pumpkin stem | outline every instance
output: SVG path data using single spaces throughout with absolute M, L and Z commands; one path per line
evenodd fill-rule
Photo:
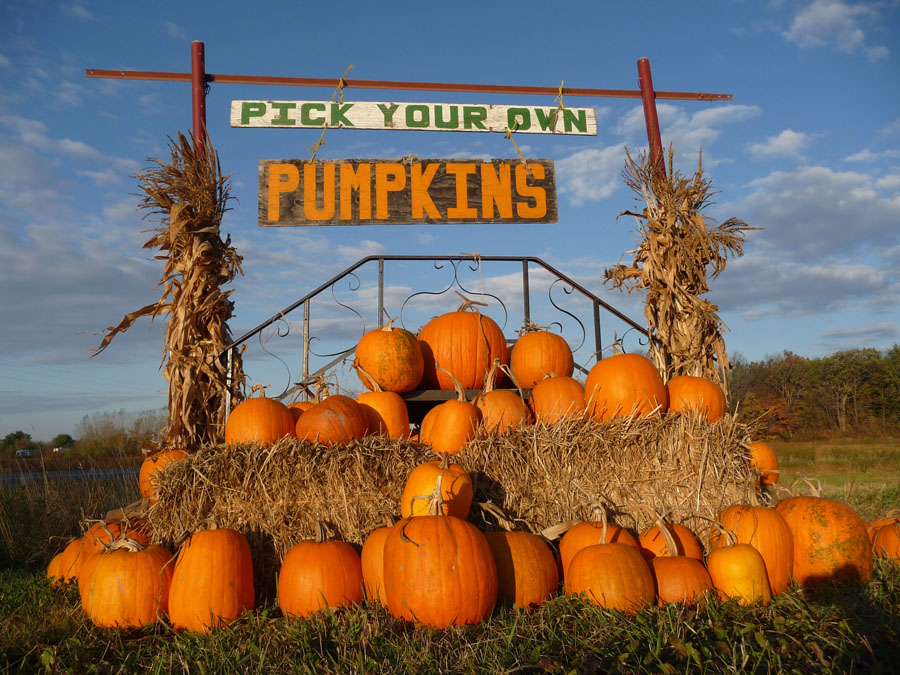
M 382 389 L 372 375 L 367 372 L 358 362 L 359 361 L 355 359 L 351 365 L 360 374 L 369 382 L 374 392 L 381 392 Z
M 114 541 L 108 545 L 104 544 L 104 553 L 108 553 L 120 549 L 125 549 L 133 553 L 142 551 L 145 547 L 140 544 L 137 540 L 127 537 L 123 537 Z
M 434 516 L 441 515 L 445 503 L 442 494 L 442 484 L 444 475 L 439 473 L 433 493 L 430 496 L 428 515 Z
M 315 543 L 324 543 L 327 538 L 327 533 L 324 524 L 320 521 L 317 520 L 315 523 Z
M 459 306 L 457 310 L 458 312 L 467 311 L 471 309 L 477 313 L 478 313 L 477 306 L 487 307 L 488 303 L 473 300 L 468 298 L 458 291 L 455 291 L 456 294 L 460 296 L 463 300 L 463 304 Z
M 501 369 L 500 357 L 494 357 L 490 368 L 486 374 L 482 393 L 488 393 L 494 390 L 496 381 L 496 377 L 497 371 Z
M 677 544 L 673 534 L 665 520 L 661 515 L 659 515 L 656 524 L 658 529 L 662 535 L 670 557 L 676 557 L 680 555 L 678 551 Z
M 382 308 L 384 314 L 387 319 L 387 324 L 380 329 L 386 332 L 391 332 L 393 329 L 392 323 L 396 320 L 397 316 L 392 318 L 385 307 Z
M 264 385 L 260 383 L 257 383 L 251 386 L 250 397 L 253 397 L 254 393 L 259 392 L 260 398 L 266 398 L 265 389 L 270 385 Z
M 454 374 L 440 366 L 436 361 L 435 363 L 436 369 L 444 373 L 450 377 L 458 394 L 458 400 L 461 402 L 467 402 L 465 391 L 460 381 L 456 378 Z
M 719 521 L 713 520 L 712 525 L 720 534 L 720 536 L 724 536 L 726 540 L 726 547 L 730 547 L 735 545 L 737 541 L 736 536 L 733 531 L 726 527 L 721 523 Z
M 439 467 L 442 471 L 446 471 L 449 467 L 449 453 L 441 453 L 441 458 L 440 462 Z
M 485 502 L 479 502 L 478 505 L 484 513 L 492 515 L 502 529 L 508 532 L 514 531 L 515 527 L 515 523 L 496 505 L 490 501 Z

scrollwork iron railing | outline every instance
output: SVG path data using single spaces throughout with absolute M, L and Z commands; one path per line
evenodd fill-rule
M 613 322 L 616 343 L 635 335 L 640 345 L 647 347 L 647 330 L 584 287 L 539 258 L 462 254 L 446 256 L 403 256 L 381 255 L 365 257 L 235 340 L 220 355 L 226 364 L 228 375 L 226 398 L 229 411 L 234 393 L 232 377 L 235 350 L 248 348 L 254 339 L 259 343 L 260 355 L 243 356 L 245 373 L 257 356 L 270 355 L 285 368 L 287 384 L 274 398 L 282 399 L 307 395 L 320 374 L 349 370 L 346 363 L 363 334 L 375 327 L 384 327 L 389 307 L 400 307 L 396 322 L 415 333 L 429 318 L 454 309 L 460 304 L 458 294 L 485 303 L 481 311 L 495 319 L 511 344 L 510 307 L 517 303 L 521 312 L 521 326 L 536 325 L 557 331 L 570 343 L 578 370 L 586 374 L 588 362 L 613 345 L 602 345 L 601 320 Z M 497 268 L 507 266 L 506 273 L 485 277 L 486 262 Z M 388 283 L 387 262 L 403 283 Z M 282 356 L 274 340 L 285 340 L 289 351 Z M 413 279 L 418 291 L 408 287 L 409 279 Z M 311 307 L 317 305 L 317 319 L 313 319 Z M 296 333 L 300 336 L 299 346 L 293 339 Z M 593 335 L 589 334 L 588 326 L 593 325 Z

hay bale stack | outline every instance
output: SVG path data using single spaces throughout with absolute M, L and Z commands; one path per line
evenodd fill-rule
M 747 427 L 728 416 L 711 425 L 693 415 L 660 416 L 632 419 L 620 418 L 599 424 L 592 421 L 566 421 L 552 425 L 521 426 L 504 435 L 479 438 L 466 447 L 464 466 L 476 475 L 476 500 L 493 502 L 534 532 L 568 521 L 589 519 L 593 504 L 601 504 L 619 524 L 638 532 L 653 524 L 657 512 L 700 533 L 723 507 L 745 499 L 755 490 L 757 474 L 749 468 L 747 451 L 742 443 L 747 437 Z M 487 521 L 478 525 L 492 527 Z
M 620 524 L 638 531 L 653 523 L 655 511 L 702 532 L 723 506 L 745 499 L 754 488 L 756 475 L 748 466 L 745 449 L 748 428 L 728 416 L 713 425 L 689 415 L 614 420 L 601 424 L 590 421 L 565 421 L 551 425 L 521 426 L 505 434 L 478 438 L 453 458 L 474 476 L 476 501 L 493 501 L 529 530 L 538 531 L 568 521 L 589 518 L 592 505 L 601 503 Z M 158 502 L 147 514 L 158 540 L 174 541 L 212 517 L 217 523 L 271 541 L 272 552 L 279 561 L 295 542 L 313 537 L 316 520 L 328 523 L 334 534 L 357 546 L 389 516 L 398 516 L 403 485 L 414 466 L 435 457 L 429 449 L 415 442 L 370 437 L 347 445 L 329 447 L 289 438 L 265 448 L 253 445 L 208 446 L 183 461 L 170 465 L 159 475 Z M 495 525 L 485 521 L 477 508 L 470 519 L 488 530 Z

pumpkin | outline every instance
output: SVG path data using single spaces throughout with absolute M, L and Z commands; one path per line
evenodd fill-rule
M 362 383 L 367 389 L 375 391 L 374 382 L 381 390 L 399 393 L 404 393 L 415 389 L 422 378 L 425 365 L 421 346 L 415 335 L 408 330 L 393 327 L 393 319 L 390 319 L 387 325 L 364 334 L 356 348 L 356 354 L 353 362 Z
M 890 524 L 882 525 L 876 532 L 873 538 L 873 554 L 876 556 L 896 559 L 900 559 L 900 520 Z
M 166 613 L 173 568 L 168 564 L 173 555 L 166 549 L 155 545 L 144 547 L 133 540 L 126 538 L 115 542 L 105 551 L 95 556 L 87 588 L 88 601 L 84 605 L 85 611 L 94 624 L 103 628 L 135 629 L 155 622 Z
M 656 368 L 650 360 L 638 354 L 616 354 L 598 361 L 589 371 L 585 385 L 585 396 L 588 413 L 595 421 L 602 422 L 621 416 L 645 416 L 657 410 L 663 415 L 668 407 L 668 392 Z
M 871 546 L 865 523 L 853 509 L 844 503 L 822 497 L 810 497 L 803 496 L 786 498 L 774 507 L 786 522 L 793 536 L 793 578 L 803 587 L 816 586 L 827 580 L 866 583 L 872 577 L 873 565 Z
M 778 460 L 773 448 L 767 443 L 760 441 L 756 441 L 751 443 L 747 446 L 750 453 L 750 458 L 749 465 L 754 468 L 759 472 L 759 486 L 768 486 L 773 485 L 778 482 L 780 472 Z
M 384 572 L 387 607 L 392 616 L 435 628 L 479 623 L 489 616 L 497 600 L 498 584 L 496 564 L 484 535 L 470 523 L 459 518 L 440 515 L 440 485 L 435 492 L 428 515 L 410 517 L 393 527 L 387 535 L 384 548 Z
M 253 609 L 255 602 L 252 559 L 249 544 L 241 533 L 229 528 L 213 528 L 194 532 L 180 548 L 174 565 L 169 597 L 169 617 L 175 629 L 207 632 L 214 627 L 232 622 L 245 612 Z
M 292 414 L 284 404 L 279 401 L 267 398 L 260 386 L 260 396 L 248 398 L 238 404 L 230 413 L 225 425 L 225 442 L 230 445 L 240 443 L 255 443 L 265 445 L 271 444 L 287 436 L 294 436 L 295 423 Z
M 667 384 L 669 404 L 668 413 L 676 413 L 691 411 L 706 419 L 709 423 L 713 423 L 721 419 L 725 412 L 726 406 L 725 394 L 720 386 L 715 382 L 703 377 L 684 375 L 680 375 L 670 379 Z
M 77 555 L 80 561 L 75 563 L 78 574 L 79 587 L 81 588 L 85 561 L 99 553 L 119 539 L 126 538 L 132 539 L 142 546 L 146 546 L 150 544 L 149 524 L 143 520 L 130 521 L 118 519 L 106 519 L 94 523 L 86 532 L 81 541 L 80 549 Z
M 419 432 L 419 442 L 431 446 L 437 454 L 451 454 L 459 452 L 466 444 L 475 437 L 480 415 L 478 408 L 466 400 L 465 393 L 460 382 L 454 378 L 458 398 L 440 403 L 427 412 L 422 421 Z
M 734 534 L 735 542 L 749 544 L 759 551 L 765 562 L 768 581 L 773 596 L 780 594 L 788 588 L 792 577 L 793 557 L 793 536 L 789 527 L 782 517 L 775 509 L 762 506 L 748 506 L 735 504 L 728 507 L 719 513 L 717 519 L 725 529 Z M 713 537 L 711 544 L 713 548 L 726 545 L 727 538 L 720 534 Z
M 874 537 L 878 529 L 885 525 L 889 525 L 900 522 L 900 511 L 893 510 L 889 512 L 886 516 L 872 520 L 867 523 L 867 528 L 870 540 L 874 540 Z
M 457 311 L 444 314 L 431 319 L 420 329 L 418 337 L 424 358 L 423 388 L 449 390 L 455 387 L 451 374 L 459 381 L 464 389 L 480 388 L 495 358 L 499 358 L 502 364 L 508 364 L 508 347 L 502 331 L 495 321 L 477 311 L 467 311 L 477 303 L 467 299 Z
M 148 500 L 149 504 L 155 504 L 158 498 L 156 492 L 156 488 L 157 474 L 165 467 L 172 463 L 183 459 L 187 456 L 184 450 L 178 449 L 170 449 L 155 454 L 148 457 L 142 462 L 139 473 L 139 486 L 142 497 Z
M 531 388 L 552 373 L 558 376 L 568 377 L 572 375 L 574 368 L 574 362 L 571 349 L 565 339 L 561 336 L 546 330 L 529 330 L 527 326 L 525 331 L 515 343 L 509 357 L 512 374 L 522 388 Z
M 82 543 L 82 538 L 71 540 L 63 550 L 55 555 L 48 566 L 47 573 L 47 577 L 50 581 L 51 587 L 55 588 L 72 583 L 77 581 L 78 573 L 80 565 L 80 555 Z
M 656 596 L 655 582 L 648 564 L 635 545 L 618 542 L 608 542 L 608 524 L 604 513 L 601 532 L 597 542 L 580 549 L 572 558 L 565 570 L 565 590 L 568 595 L 584 595 L 591 603 L 606 609 L 614 609 L 633 614 L 654 603 Z
M 363 580 L 360 556 L 352 546 L 346 542 L 337 540 L 326 540 L 322 523 L 317 523 L 315 540 L 301 542 L 292 547 L 285 556 L 280 569 L 277 592 L 279 606 L 286 617 L 305 617 L 323 609 L 357 604 L 363 602 Z
M 286 405 L 293 419 L 295 428 L 296 428 L 296 423 L 301 414 L 316 404 L 314 401 L 305 400 L 307 401 L 296 401 Z
M 361 569 L 365 596 L 371 602 L 377 602 L 386 607 L 387 602 L 385 590 L 384 567 L 384 548 L 387 536 L 394 524 L 393 520 L 389 518 L 386 525 L 375 529 L 369 534 L 363 544 L 360 555 Z
M 690 557 L 679 552 L 679 546 L 673 534 L 674 525 L 667 524 L 661 517 L 655 527 L 664 541 L 666 549 L 664 553 L 652 556 L 649 560 L 651 570 L 657 590 L 657 600 L 660 605 L 673 602 L 693 604 L 697 602 L 713 588 L 712 581 L 700 558 Z
M 504 530 L 484 533 L 494 559 L 498 576 L 498 599 L 503 605 L 515 606 L 528 610 L 540 605 L 558 592 L 559 582 L 559 573 L 556 558 L 545 540 L 537 535 L 525 531 L 515 530 L 513 524 L 492 503 L 483 503 L 482 508 L 496 516 Z
M 571 561 L 580 550 L 590 545 L 601 543 L 622 543 L 639 549 L 639 544 L 632 534 L 622 527 L 608 522 L 605 510 L 598 505 L 593 507 L 590 521 L 576 523 L 566 530 L 559 542 L 560 565 L 563 577 L 567 579 L 567 570 Z
M 412 471 L 405 484 L 401 498 L 401 517 L 406 518 L 412 515 L 427 515 L 430 498 L 439 482 L 441 486 L 441 514 L 464 519 L 468 517 L 473 499 L 473 483 L 468 473 L 458 464 L 449 464 L 447 454 L 442 459 L 425 462 L 419 465 Z
M 295 433 L 297 438 L 318 442 L 324 445 L 332 445 L 336 443 L 347 443 L 353 440 L 363 438 L 368 430 L 368 418 L 360 403 L 345 395 L 334 394 L 303 412 L 296 422 Z
M 563 419 L 580 419 L 584 417 L 586 407 L 583 384 L 571 377 L 552 374 L 534 385 L 529 400 L 529 405 L 536 422 L 551 424 Z
M 726 541 L 724 545 L 711 551 L 707 558 L 706 564 L 711 580 L 722 600 L 735 599 L 743 606 L 759 603 L 767 607 L 771 601 L 771 592 L 766 571 L 766 564 L 761 554 L 753 546 L 743 543 L 736 543 L 733 535 L 722 528 Z
M 410 433 L 408 408 L 403 398 L 397 393 L 376 389 L 375 391 L 365 392 L 359 395 L 356 399 L 367 417 L 368 434 L 381 435 L 394 439 L 403 439 L 408 438 Z
M 671 555 L 684 556 L 703 561 L 703 551 L 699 541 L 692 531 L 683 525 L 675 523 L 665 523 L 665 528 L 661 529 L 659 523 L 649 527 L 638 536 L 638 544 L 641 552 L 647 560 L 657 557 L 662 557 Z M 672 539 L 672 545 L 668 543 L 667 536 Z
M 480 412 L 482 427 L 487 433 L 502 433 L 521 424 L 530 424 L 530 411 L 521 395 L 511 391 L 495 389 L 496 377 L 503 372 L 499 358 L 495 358 L 491 368 L 485 379 L 483 391 L 475 398 L 473 402 Z

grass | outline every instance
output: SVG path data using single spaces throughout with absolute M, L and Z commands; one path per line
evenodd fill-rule
M 394 621 L 382 607 L 370 606 L 322 614 L 306 620 L 284 620 L 276 606 L 268 603 L 229 627 L 206 636 L 180 634 L 164 623 L 131 633 L 96 629 L 82 612 L 76 588 L 51 590 L 44 577 L 45 563 L 63 542 L 50 536 L 80 534 L 81 517 L 96 517 L 137 497 L 136 477 L 129 476 L 113 480 L 62 482 L 39 480 L 0 490 L 0 596 L 0 671 L 7 672 L 384 672 L 398 673 L 503 672 L 589 673 L 594 672 L 893 672 L 900 657 L 900 563 L 877 561 L 874 579 L 866 586 L 827 587 L 813 596 L 795 587 L 775 599 L 770 607 L 745 608 L 713 598 L 693 607 L 671 606 L 646 610 L 633 617 L 603 610 L 570 597 L 557 597 L 533 613 L 499 608 L 488 621 L 473 627 L 433 631 Z M 814 476 L 868 519 L 900 505 L 897 488 L 900 472 L 900 441 L 839 442 L 776 444 L 786 485 L 800 476 Z

